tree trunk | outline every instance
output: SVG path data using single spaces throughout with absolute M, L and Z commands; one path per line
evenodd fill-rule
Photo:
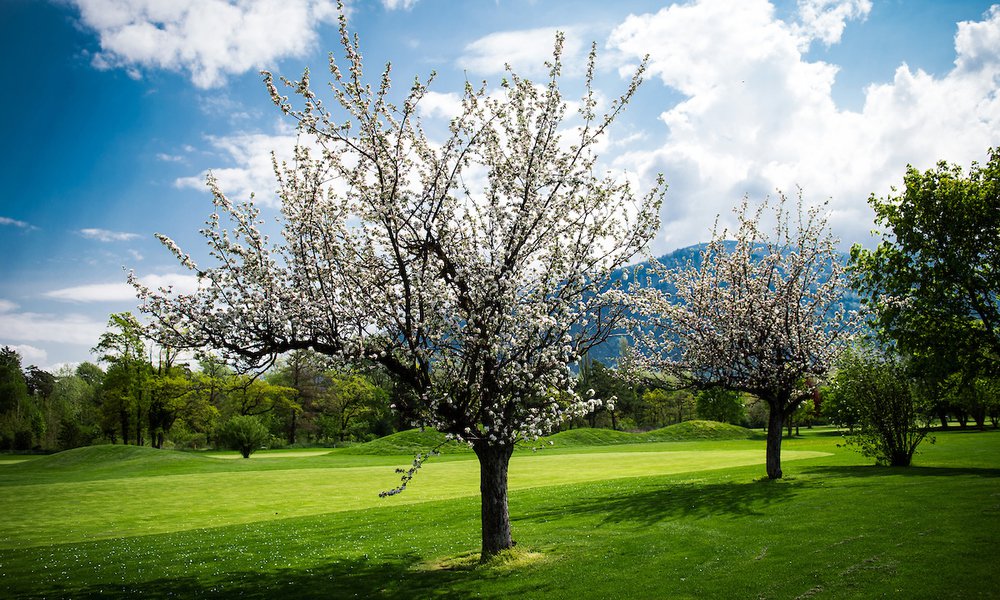
M 128 441 L 130 438 L 129 423 L 129 419 L 127 411 L 125 408 L 121 408 L 119 414 L 120 423 L 123 442 L 123 444 L 128 445 Z
M 783 432 L 784 413 L 774 403 L 770 403 L 766 446 L 766 472 L 768 477 L 773 480 L 782 478 L 782 473 L 780 461 L 780 455 Z
M 508 467 L 513 448 L 511 445 L 491 446 L 484 442 L 475 445 L 475 451 L 479 459 L 481 475 L 481 535 L 482 539 L 481 558 L 484 561 L 502 551 L 513 547 L 516 542 L 512 541 L 508 508 Z

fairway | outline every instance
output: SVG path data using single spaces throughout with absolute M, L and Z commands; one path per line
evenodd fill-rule
M 272 456 L 265 452 L 249 460 L 219 460 L 214 457 L 118 446 L 83 449 L 0 467 L 0 575 L 0 597 L 454 598 L 860 598 L 987 598 L 993 596 L 992 574 L 1000 546 L 1000 431 L 936 433 L 937 444 L 922 447 L 910 468 L 880 468 L 843 446 L 836 432 L 816 431 L 784 442 L 784 480 L 764 480 L 762 440 L 667 442 L 565 448 L 515 455 L 511 465 L 510 515 L 515 540 L 531 560 L 480 567 L 463 560 L 479 548 L 478 465 L 471 454 L 444 455 L 428 462 L 404 494 L 380 500 L 376 494 L 398 481 L 392 467 L 406 465 L 412 457 L 359 455 L 337 450 L 320 455 Z
M 0 549 L 206 528 L 266 520 L 416 503 L 479 495 L 478 462 L 469 454 L 463 460 L 429 461 L 405 493 L 389 498 L 378 498 L 379 492 L 394 487 L 399 477 L 386 465 L 336 468 L 338 457 L 331 454 L 328 468 L 297 468 L 282 470 L 221 472 L 162 475 L 76 482 L 0 486 L 0 504 L 8 515 L 0 523 Z M 745 450 L 688 450 L 641 452 L 605 452 L 581 454 L 532 454 L 513 457 L 510 469 L 511 490 L 621 478 L 670 474 L 763 464 L 764 454 L 759 442 L 744 442 Z M 783 458 L 788 461 L 829 455 L 820 451 L 788 451 Z M 302 457 L 329 454 L 325 451 L 296 453 Z

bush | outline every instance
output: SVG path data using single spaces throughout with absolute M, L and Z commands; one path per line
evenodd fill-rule
M 920 425 L 921 417 L 913 384 L 896 358 L 871 349 L 848 352 L 842 357 L 830 388 L 842 415 L 850 415 L 848 443 L 857 446 L 861 453 L 875 459 L 877 464 L 896 466 L 909 466 L 916 448 L 927 434 L 927 428 Z
M 248 458 L 255 451 L 271 439 L 270 433 L 257 417 L 246 415 L 238 415 L 229 419 L 221 428 L 219 432 L 219 441 L 228 448 L 239 451 L 244 458 Z

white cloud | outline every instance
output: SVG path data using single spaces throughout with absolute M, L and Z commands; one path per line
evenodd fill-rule
M 76 302 L 105 302 L 128 301 L 136 299 L 136 293 L 133 287 L 125 282 L 90 284 L 57 289 L 47 292 L 43 295 L 48 298 Z M 142 283 L 150 288 L 171 287 L 178 293 L 192 293 L 198 289 L 198 280 L 196 276 L 187 274 L 173 274 L 159 275 L 151 274 L 139 278 Z
M 297 140 L 295 133 L 287 134 L 238 133 L 230 136 L 209 137 L 208 142 L 234 166 L 210 169 L 227 196 L 235 200 L 247 200 L 253 193 L 258 203 L 271 206 L 277 206 L 278 201 L 274 192 L 277 186 L 272 162 L 272 150 L 279 160 L 290 160 Z M 177 178 L 175 185 L 179 188 L 189 188 L 207 192 L 206 179 L 209 171 L 203 171 L 200 175 Z
M 28 344 L 19 344 L 9 346 L 20 355 L 22 366 L 35 365 L 41 365 L 46 363 L 48 359 L 48 355 L 47 351 Z
M 799 184 L 807 201 L 831 199 L 832 225 L 845 242 L 866 241 L 873 217 L 865 201 L 871 193 L 885 195 L 892 184 L 900 184 L 906 163 L 928 169 L 940 159 L 966 165 L 984 155 L 1000 130 L 1000 100 L 996 91 L 1000 60 L 1000 9 L 992 9 L 983 22 L 959 24 L 956 39 L 956 68 L 941 78 L 900 65 L 892 82 L 869 85 L 861 112 L 842 110 L 834 103 L 831 92 L 838 66 L 804 59 L 804 31 L 813 39 L 836 42 L 847 19 L 863 17 L 868 10 L 865 2 L 800 2 L 800 23 L 789 23 L 775 18 L 773 6 L 764 0 L 748 0 L 738 3 L 719 0 L 699 0 L 688 4 L 671 6 L 653 14 L 629 17 L 611 34 L 608 44 L 629 59 L 651 54 L 650 74 L 687 97 L 659 115 L 666 128 L 658 148 L 619 155 L 615 162 L 619 167 L 637 169 L 648 179 L 663 171 L 670 186 L 664 209 L 664 236 L 653 250 L 661 251 L 704 240 L 717 214 L 728 220 L 731 208 L 745 193 L 757 200 L 779 188 L 791 194 Z
M 22 229 L 31 230 L 37 229 L 34 226 L 26 222 L 7 217 L 0 216 L 0 225 L 7 225 L 17 227 Z
M 793 25 L 793 30 L 802 36 L 805 46 L 812 40 L 819 40 L 828 46 L 840 41 L 847 20 L 864 18 L 870 13 L 872 5 L 870 0 L 798 0 L 799 16 L 800 22 Z
M 550 27 L 492 33 L 467 45 L 462 56 L 457 61 L 458 67 L 483 75 L 489 75 L 504 72 L 506 63 L 511 65 L 516 73 L 522 76 L 535 78 L 548 74 L 544 62 L 551 59 L 557 30 L 566 34 L 562 60 L 566 72 L 582 72 L 590 45 L 586 39 L 587 29 L 579 26 L 567 26 L 565 27 Z
M 184 157 L 179 155 L 173 155 L 165 153 L 157 153 L 155 156 L 157 160 L 164 162 L 180 162 L 184 161 Z
M 412 8 L 419 0 L 382 0 L 383 7 L 389 10 L 395 10 L 399 9 L 408 10 Z
M 418 111 L 422 117 L 450 119 L 459 115 L 462 111 L 462 96 L 455 93 L 444 93 L 428 91 L 420 101 L 418 105 Z
M 17 312 L 13 310 L 0 311 L 0 339 L 31 343 L 50 342 L 91 347 L 105 330 L 105 323 L 95 320 L 88 316 L 77 314 L 52 314 L 29 312 Z
M 140 69 L 162 69 L 187 72 L 196 86 L 206 88 L 220 86 L 228 76 L 270 66 L 282 58 L 305 55 L 318 41 L 317 29 L 323 24 L 337 21 L 336 3 L 332 0 L 143 0 L 74 0 L 80 10 L 81 23 L 99 34 L 101 51 L 93 56 L 93 65 L 99 69 L 124 68 L 131 77 L 140 77 Z
M 141 236 L 135 233 L 110 231 L 105 229 L 95 228 L 85 228 L 79 230 L 79 234 L 86 238 L 104 242 L 128 241 L 137 239 Z

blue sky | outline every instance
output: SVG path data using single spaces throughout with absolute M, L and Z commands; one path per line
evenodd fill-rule
M 496 81 L 505 61 L 521 73 L 537 76 L 557 29 L 567 32 L 567 90 L 575 89 L 587 46 L 597 41 L 600 91 L 611 98 L 624 89 L 623 73 L 645 53 L 651 56 L 649 77 L 603 151 L 604 166 L 649 181 L 662 171 L 670 187 L 662 214 L 664 226 L 652 249 L 657 254 L 706 239 L 717 213 L 724 218 L 745 193 L 754 199 L 800 186 L 807 201 L 830 201 L 831 223 L 844 245 L 870 243 L 871 217 L 865 199 L 899 183 L 907 163 L 926 169 L 942 158 L 966 166 L 1000 141 L 1000 9 L 987 2 L 900 0 L 729 0 L 578 2 L 563 0 L 356 0 L 349 4 L 351 27 L 359 33 L 371 76 L 389 59 L 399 86 L 435 70 L 439 75 L 424 109 L 429 125 L 444 122 L 464 79 Z M 1 0 L 0 43 L 8 83 L 0 97 L 4 141 L 0 172 L 5 189 L 0 205 L 0 344 L 18 348 L 26 364 L 51 368 L 88 359 L 110 313 L 135 308 L 123 269 L 132 269 L 148 283 L 190 285 L 192 280 L 152 235 L 161 231 L 194 252 L 203 248 L 197 231 L 212 208 L 203 177 L 211 169 L 232 198 L 255 195 L 274 217 L 269 151 L 290 151 L 290 125 L 271 104 L 257 72 L 264 68 L 293 77 L 310 65 L 315 83 L 324 76 L 327 52 L 338 50 L 334 2 L 328 0 Z

